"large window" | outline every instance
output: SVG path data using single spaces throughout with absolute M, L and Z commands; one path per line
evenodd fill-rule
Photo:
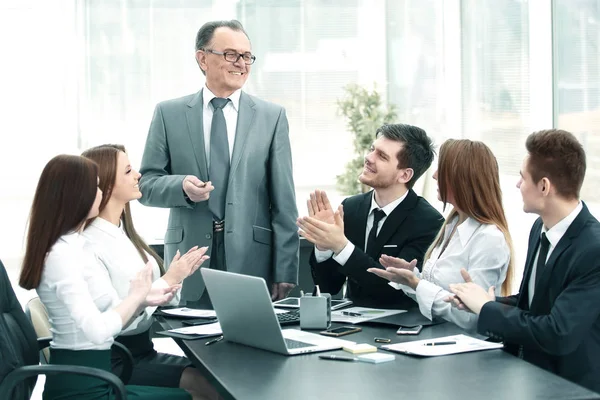
M 576 134 L 585 147 L 587 156 L 587 171 L 581 197 L 596 211 L 600 211 L 600 187 L 598 183 L 600 176 L 600 11 L 600 0 L 554 0 L 555 96 L 556 126 Z

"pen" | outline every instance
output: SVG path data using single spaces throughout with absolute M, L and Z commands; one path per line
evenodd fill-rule
M 222 334 L 221 336 L 220 336 L 205 343 L 206 346 L 216 343 L 222 340 L 223 338 Z
M 316 295 L 317 297 L 321 296 L 321 294 L 320 290 L 319 285 L 316 285 Z
M 448 345 L 453 345 L 457 343 L 454 341 L 447 341 L 445 342 L 434 342 L 426 343 L 423 345 L 427 346 L 431 346 Z
M 351 316 L 362 316 L 362 314 L 360 313 L 346 311 L 342 311 L 343 316 L 344 315 Z
M 301 297 L 304 297 L 304 293 L 303 290 L 300 290 Z
M 320 355 L 319 358 L 322 359 L 329 360 L 344 361 L 348 361 L 352 362 L 353 361 L 357 361 L 358 359 L 354 357 L 350 357 L 334 355 Z

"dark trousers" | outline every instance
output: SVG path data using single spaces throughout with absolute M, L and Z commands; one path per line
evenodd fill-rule
M 214 231 L 213 234 L 212 248 L 210 260 L 210 268 L 223 271 L 227 271 L 225 255 L 224 234 L 224 230 L 219 231 Z M 213 308 L 208 291 L 205 289 L 200 299 L 196 301 L 187 301 L 186 306 L 190 308 L 205 309 L 211 309 Z

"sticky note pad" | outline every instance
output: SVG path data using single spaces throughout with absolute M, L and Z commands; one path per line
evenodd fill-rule
M 395 360 L 395 355 L 379 352 L 375 353 L 368 354 L 357 356 L 359 362 L 360 361 L 377 364 L 378 363 L 382 363 L 391 361 Z
M 374 346 L 366 343 L 360 343 L 358 344 L 350 344 L 343 347 L 343 350 L 354 354 L 370 353 L 378 351 L 376 350 L 378 349 Z

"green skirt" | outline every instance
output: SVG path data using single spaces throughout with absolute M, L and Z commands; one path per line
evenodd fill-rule
M 113 399 L 114 395 L 108 383 L 100 379 L 86 376 L 71 374 L 61 374 L 59 375 L 47 376 L 43 396 L 43 400 L 64 400 L 68 399 L 87 400 Z M 87 366 L 101 369 L 111 372 L 111 350 L 74 350 L 50 349 L 50 364 Z M 191 400 L 191 395 L 184 389 L 126 385 L 128 399 L 182 399 Z

